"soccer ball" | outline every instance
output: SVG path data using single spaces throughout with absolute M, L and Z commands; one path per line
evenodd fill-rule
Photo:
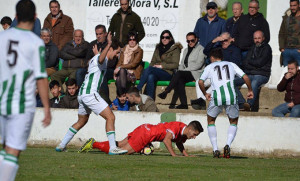
M 140 154 L 147 155 L 151 155 L 154 151 L 154 146 L 150 143 L 144 147 L 141 151 Z

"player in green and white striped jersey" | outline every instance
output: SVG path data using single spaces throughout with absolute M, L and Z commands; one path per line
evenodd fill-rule
M 239 114 L 239 110 L 236 93 L 234 86 L 234 79 L 236 75 L 243 78 L 248 88 L 248 93 L 247 95 L 249 99 L 253 98 L 253 94 L 250 80 L 246 74 L 234 63 L 225 61 L 220 61 L 223 59 L 222 48 L 215 48 L 210 53 L 210 59 L 212 63 L 205 68 L 200 78 L 199 83 L 200 88 L 204 95 L 205 95 L 206 99 L 210 101 L 209 105 L 207 109 L 208 133 L 211 142 L 213 147 L 213 155 L 218 158 L 220 154 L 217 144 L 217 133 L 215 125 L 215 121 L 218 115 L 222 112 L 224 107 L 229 119 L 230 125 L 228 131 L 227 143 L 224 149 L 224 153 L 223 157 L 228 158 L 230 157 L 230 147 L 235 137 L 237 130 L 237 126 Z M 207 78 L 211 80 L 212 94 L 207 93 L 205 89 L 204 82 Z
M 78 100 L 79 104 L 78 113 L 78 121 L 70 127 L 62 141 L 56 148 L 56 151 L 60 152 L 65 150 L 67 145 L 78 131 L 88 122 L 89 116 L 92 110 L 96 115 L 102 116 L 106 121 L 106 132 L 109 142 L 110 147 L 109 154 L 112 155 L 124 154 L 127 153 L 127 150 L 122 150 L 116 146 L 115 135 L 115 127 L 114 125 L 115 121 L 115 117 L 113 113 L 108 105 L 105 100 L 101 98 L 98 92 L 103 80 L 105 74 L 107 69 L 107 61 L 111 60 L 117 56 L 120 52 L 120 45 L 119 41 L 115 40 L 112 43 L 112 36 L 109 32 L 107 39 L 108 44 L 101 54 L 95 55 L 89 62 L 88 73 L 86 74 L 84 82 L 81 87 L 79 91 Z
M 45 63 L 44 59 L 45 49 L 44 44 L 40 38 L 30 31 L 33 27 L 35 18 L 35 4 L 30 0 L 20 0 L 16 6 L 16 15 L 18 20 L 18 24 L 16 28 L 12 28 L 0 33 L 0 52 L 0 108 L 1 136 L 1 141 L 4 146 L 4 150 L 0 151 L 0 180 L 14 180 L 16 174 L 18 170 L 18 158 L 22 150 L 26 149 L 27 140 L 29 136 L 34 116 L 36 103 L 35 94 L 36 86 L 38 88 L 42 102 L 44 106 L 45 117 L 43 121 L 43 126 L 48 126 L 51 121 L 51 117 L 49 105 L 47 74 L 45 70 Z

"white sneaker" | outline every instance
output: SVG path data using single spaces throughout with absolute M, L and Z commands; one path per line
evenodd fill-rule
M 129 151 L 126 150 L 123 150 L 118 147 L 115 148 L 110 150 L 109 151 L 109 155 L 120 155 L 125 154 Z
M 64 148 L 59 145 L 54 149 L 58 152 L 67 152 L 67 150 L 65 146 Z

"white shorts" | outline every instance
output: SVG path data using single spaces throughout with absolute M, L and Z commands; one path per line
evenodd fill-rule
M 237 104 L 231 105 L 225 105 L 215 106 L 213 102 L 213 99 L 212 102 L 211 100 L 207 109 L 207 114 L 211 117 L 216 118 L 223 110 L 223 108 L 225 108 L 227 116 L 232 119 L 239 117 L 239 108 Z
M 84 115 L 91 114 L 91 110 L 92 111 L 97 115 L 99 115 L 108 105 L 105 100 L 102 99 L 98 93 L 92 93 L 94 94 L 89 94 L 78 96 L 78 100 L 79 104 L 78 113 L 80 115 Z
M 34 112 L 30 112 L 32 113 L 27 113 L 14 115 L 4 116 L 0 116 L 1 128 L 1 143 L 6 145 L 7 146 L 17 150 L 25 150 L 27 145 L 27 141 L 30 133 L 33 121 L 34 116 Z

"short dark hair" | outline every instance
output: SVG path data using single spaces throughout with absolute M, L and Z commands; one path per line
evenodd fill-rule
M 54 89 L 54 86 L 56 86 L 60 87 L 60 85 L 58 81 L 56 80 L 52 80 L 49 84 L 50 91 L 53 87 Z
M 66 81 L 65 85 L 66 83 L 66 86 L 71 86 L 75 84 L 76 85 L 77 85 L 76 80 L 71 78 L 70 80 L 70 78 Z
M 219 48 L 215 48 L 210 51 L 209 57 L 214 57 L 214 58 L 222 60 L 223 58 L 223 53 L 221 47 L 217 47 Z
M 249 4 L 250 3 L 254 3 L 253 2 L 258 4 L 258 9 L 260 6 L 259 5 L 259 1 L 257 0 L 250 0 Z
M 139 91 L 140 90 L 135 87 L 130 87 L 128 91 L 126 92 L 131 95 L 135 95 L 136 97 L 140 97 Z
M 203 132 L 204 130 L 200 122 L 195 120 L 193 121 L 192 121 L 187 125 L 190 126 L 193 130 L 198 131 L 199 131 L 199 133 Z
M 36 8 L 34 4 L 31 0 L 21 0 L 17 3 L 16 8 L 16 17 L 17 15 L 18 22 L 34 22 L 35 20 L 35 16 Z
M 58 4 L 59 9 L 60 7 L 60 3 L 56 0 L 51 0 L 49 3 L 49 9 L 51 4 L 51 3 L 55 3 Z
M 299 66 L 298 61 L 294 60 L 292 60 L 287 63 L 289 64 L 294 64 L 297 68 Z
M 100 24 L 96 26 L 95 29 L 95 30 L 99 29 L 103 29 L 103 32 L 106 33 L 106 27 L 104 25 Z
M 127 36 L 128 41 L 128 43 L 131 36 L 132 38 L 132 35 L 135 39 L 137 43 L 138 41 L 138 34 L 136 32 L 132 31 L 130 31 Z
M 196 34 L 194 32 L 190 32 L 188 33 L 187 33 L 186 37 L 189 36 L 195 36 L 193 37 L 198 38 Z
M 115 38 L 113 38 L 112 40 L 111 49 L 112 47 L 114 51 L 115 50 L 119 48 L 120 46 L 121 48 L 121 44 L 120 41 Z
M 292 2 L 297 2 L 299 5 L 299 0 L 290 0 L 290 4 Z
M 120 89 L 117 89 L 116 93 L 117 91 L 117 96 L 120 97 L 124 94 L 126 94 L 126 89 L 118 88 Z
M 12 21 L 12 19 L 10 17 L 6 16 L 4 16 L 1 20 L 1 25 L 5 25 L 6 24 L 11 25 Z

